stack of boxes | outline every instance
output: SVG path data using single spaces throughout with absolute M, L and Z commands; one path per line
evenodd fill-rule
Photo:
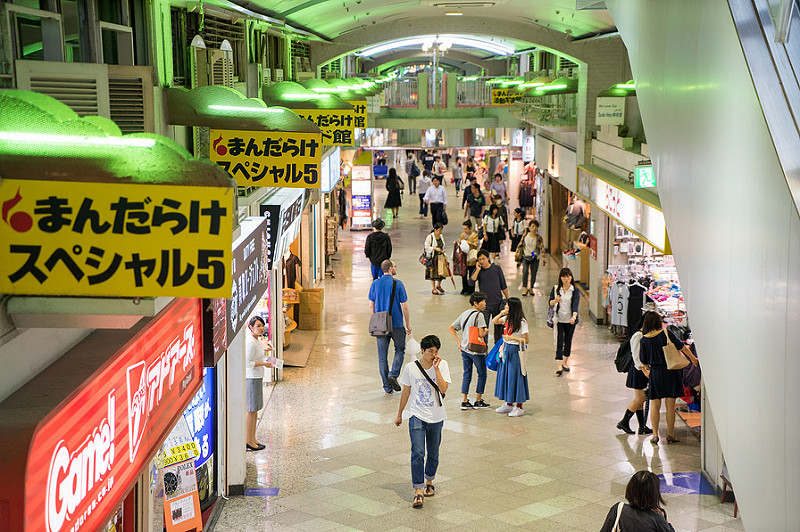
M 307 288 L 300 291 L 299 318 L 298 325 L 299 329 L 308 330 L 320 330 L 322 323 L 322 316 L 324 297 L 324 289 L 320 288 Z

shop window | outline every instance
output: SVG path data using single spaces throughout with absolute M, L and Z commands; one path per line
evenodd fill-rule
M 63 61 L 63 50 L 61 16 L 56 13 L 29 7 L 27 5 L 38 5 L 38 3 L 27 2 L 25 6 L 15 4 L 7 6 L 14 45 L 15 59 L 21 59 L 47 61 Z
M 102 63 L 120 65 L 134 65 L 133 36 L 132 27 L 115 24 L 100 21 L 102 50 Z
M 87 22 L 87 12 L 85 0 L 61 0 L 61 12 L 64 35 L 64 49 L 66 62 L 90 62 L 89 32 Z
M 127 13 L 127 0 L 101 0 L 97 2 L 98 17 L 100 21 L 123 25 L 127 25 L 126 15 Z

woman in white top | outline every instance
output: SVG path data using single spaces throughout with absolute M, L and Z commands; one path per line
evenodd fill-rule
M 580 296 L 573 283 L 573 274 L 569 268 L 562 268 L 559 274 L 559 283 L 550 291 L 549 305 L 557 307 L 554 319 L 557 336 L 556 345 L 556 360 L 557 366 L 556 375 L 560 376 L 565 372 L 570 372 L 569 360 L 573 335 L 578 321 L 578 312 Z
M 514 211 L 514 217 L 512 221 L 510 229 L 511 243 L 510 251 L 515 252 L 522 239 L 522 238 L 526 231 L 526 222 L 524 216 L 524 211 L 520 208 L 516 208 Z
M 456 193 L 459 193 L 461 189 L 461 182 L 463 178 L 463 168 L 460 157 L 456 157 L 452 172 L 456 190 Z
M 511 297 L 502 311 L 491 321 L 495 325 L 504 324 L 503 345 L 501 353 L 502 361 L 498 366 L 495 389 L 495 396 L 505 402 L 495 411 L 499 413 L 507 413 L 509 417 L 516 417 L 524 415 L 523 403 L 529 399 L 529 390 L 524 349 L 529 340 L 529 332 L 528 325 L 523 312 L 521 300 L 516 297 Z
M 425 217 L 428 215 L 428 204 L 424 200 L 425 194 L 432 184 L 432 181 L 428 171 L 424 170 L 418 179 L 417 186 L 417 191 L 420 202 L 419 214 Z
M 273 367 L 266 361 L 266 349 L 259 339 L 264 335 L 265 323 L 261 317 L 253 316 L 248 322 L 249 333 L 246 340 L 246 406 L 247 410 L 246 421 L 246 447 L 248 451 L 255 451 L 265 449 L 264 445 L 258 442 L 255 436 L 258 413 L 263 406 L 263 380 L 265 367 Z
M 496 205 L 491 205 L 489 209 L 489 214 L 485 216 L 483 220 L 484 240 L 482 245 L 482 249 L 486 249 L 491 255 L 493 262 L 499 254 L 500 250 L 500 232 L 503 228 L 503 221 L 499 213 L 499 207 Z
M 646 421 L 643 410 L 646 399 L 645 389 L 647 388 L 649 375 L 649 367 L 643 364 L 640 357 L 640 342 L 643 336 L 641 329 L 641 319 L 636 331 L 629 340 L 630 349 L 633 361 L 628 371 L 626 386 L 634 390 L 635 394 L 634 398 L 628 406 L 622 420 L 617 423 L 616 427 L 624 432 L 628 434 L 635 434 L 629 425 L 630 420 L 635 413 L 639 425 L 638 434 L 652 434 L 653 430 L 646 426 Z
M 531 220 L 520 245 L 523 245 L 523 259 L 522 263 L 523 273 L 523 296 L 533 295 L 533 289 L 536 284 L 536 278 L 541 260 L 542 265 L 546 265 L 543 258 L 544 245 L 542 237 L 538 234 L 539 224 L 538 220 Z

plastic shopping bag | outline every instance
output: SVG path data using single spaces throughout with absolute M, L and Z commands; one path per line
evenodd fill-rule
M 406 341 L 405 348 L 406 352 L 411 354 L 416 360 L 421 354 L 421 346 L 419 342 L 415 340 L 411 334 L 406 335 Z
M 503 340 L 499 339 L 489 352 L 486 357 L 486 362 L 487 368 L 493 371 L 497 371 L 498 366 L 500 358 L 500 354 L 503 344 Z

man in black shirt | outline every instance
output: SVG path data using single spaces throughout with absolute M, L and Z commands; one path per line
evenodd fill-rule
M 430 175 L 432 175 L 434 162 L 435 162 L 435 158 L 433 154 L 432 154 L 430 150 L 426 150 L 421 158 L 421 161 L 424 167 L 424 169 L 428 171 Z
M 508 299 L 509 293 L 503 271 L 501 267 L 495 264 L 491 264 L 489 252 L 483 249 L 478 252 L 478 258 L 475 271 L 469 279 L 469 283 L 474 285 L 476 281 L 479 282 L 479 288 L 486 296 L 486 307 L 485 311 L 488 324 L 493 317 L 499 314 L 504 304 L 503 299 Z M 503 337 L 503 325 L 494 325 L 494 343 Z
M 473 225 L 473 228 L 477 231 L 482 225 L 482 215 L 486 205 L 486 201 L 480 189 L 480 186 L 477 182 L 473 181 L 469 193 L 466 197 L 466 201 L 469 218 Z
M 379 218 L 373 222 L 373 232 L 366 237 L 364 252 L 367 257 L 370 261 L 373 281 L 383 275 L 381 267 L 382 262 L 391 258 L 392 252 L 392 245 L 390 236 L 382 231 L 385 226 L 385 222 Z

